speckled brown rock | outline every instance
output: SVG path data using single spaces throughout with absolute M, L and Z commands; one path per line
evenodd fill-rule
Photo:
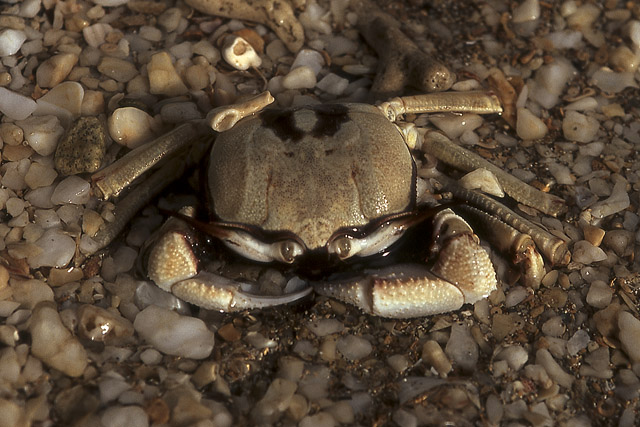
M 94 172 L 99 168 L 106 149 L 107 138 L 104 127 L 99 118 L 95 117 L 80 117 L 71 127 L 58 144 L 55 154 L 55 165 L 57 170 L 63 175 L 72 175 L 87 172 Z

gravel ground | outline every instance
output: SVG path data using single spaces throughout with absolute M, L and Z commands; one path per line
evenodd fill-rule
M 622 1 L 379 1 L 380 9 L 399 21 L 404 32 L 426 55 L 411 54 L 397 73 L 386 66 L 400 50 L 393 46 L 367 46 L 356 23 L 375 11 L 355 0 L 293 0 L 294 16 L 280 3 L 275 18 L 267 12 L 274 1 L 219 2 L 221 18 L 195 10 L 214 3 L 205 1 L 69 0 L 6 0 L 0 3 L 0 216 L 0 426 L 53 425 L 128 426 L 333 425 L 567 425 L 637 425 L 640 390 L 639 249 L 640 195 L 640 113 L 637 105 L 640 51 L 640 5 Z M 526 205 L 507 201 L 518 213 L 539 223 L 567 242 L 573 258 L 566 266 L 548 266 L 540 285 L 526 286 L 510 263 L 493 253 L 500 288 L 481 301 L 451 313 L 406 320 L 382 319 L 326 297 L 310 297 L 297 305 L 227 314 L 192 307 L 159 290 L 135 270 L 138 251 L 165 219 L 158 206 L 174 211 L 199 199 L 192 190 L 179 194 L 197 175 L 172 185 L 110 241 L 103 236 L 118 229 L 118 200 L 100 201 L 90 175 L 138 146 L 191 119 L 201 119 L 213 108 L 269 88 L 281 107 L 340 99 L 361 102 L 389 93 L 416 94 L 414 76 L 405 69 L 418 60 L 420 72 L 429 69 L 436 57 L 457 76 L 453 90 L 492 89 L 502 97 L 503 115 L 411 116 L 406 120 L 433 127 L 520 179 L 565 201 L 567 211 L 554 218 Z M 225 264 L 230 276 L 256 278 L 265 288 L 282 287 L 290 278 L 277 271 L 236 262 Z M 428 172 L 428 160 L 418 151 L 422 188 L 437 187 Z

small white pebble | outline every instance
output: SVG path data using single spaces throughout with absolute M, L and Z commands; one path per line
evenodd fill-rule
M 529 111 L 527 108 L 518 108 L 517 113 L 516 131 L 519 137 L 524 140 L 535 140 L 543 138 L 549 130 L 542 120 Z
M 347 335 L 340 338 L 337 343 L 337 350 L 347 359 L 353 361 L 366 357 L 372 352 L 373 348 L 371 343 L 367 339 L 352 335 Z
M 301 89 L 305 88 L 309 89 L 315 87 L 316 83 L 316 78 L 315 74 L 313 70 L 307 66 L 301 66 L 291 70 L 288 74 L 283 77 L 282 82 L 282 86 L 286 89 Z
M 619 338 L 622 344 L 622 348 L 633 362 L 636 363 L 640 362 L 640 347 L 638 344 L 640 341 L 640 321 L 631 312 L 621 311 L 618 316 Z
M 562 124 L 563 133 L 566 138 L 571 141 L 575 141 L 583 143 L 587 143 L 593 141 L 599 129 L 599 122 L 594 118 L 590 116 L 587 116 L 576 111 L 567 111 Z
M 135 318 L 134 327 L 137 333 L 146 341 L 160 351 L 166 354 L 197 359 L 202 359 L 210 356 L 214 343 L 214 334 L 210 331 L 202 320 L 188 316 L 183 316 L 169 309 L 151 305 L 142 310 Z
M 51 197 L 51 201 L 53 204 L 60 205 L 68 203 L 75 204 L 84 204 L 89 201 L 90 193 L 90 184 L 85 180 L 77 176 L 69 176 L 59 183 L 56 187 Z
M 69 263 L 75 254 L 76 246 L 74 239 L 64 233 L 59 229 L 47 229 L 44 234 L 34 243 L 43 251 L 27 258 L 30 267 L 35 269 L 43 266 L 61 268 L 66 267 Z
M 597 308 L 604 308 L 608 306 L 612 299 L 613 294 L 613 290 L 603 281 L 599 280 L 594 280 L 591 284 L 588 292 L 586 298 L 587 304 Z
M 144 111 L 134 107 L 124 107 L 116 109 L 108 119 L 108 128 L 109 134 L 113 140 L 120 144 L 131 148 L 135 148 L 152 139 L 155 135 L 153 130 L 155 125 L 154 118 Z
M 106 409 L 100 420 L 103 427 L 149 427 L 149 421 L 148 416 L 144 409 L 138 406 L 113 406 Z
M 325 92 L 335 96 L 339 96 L 343 94 L 349 83 L 347 79 L 340 77 L 333 73 L 329 73 L 317 83 L 317 87 L 321 90 Z
M 294 61 L 291 66 L 291 70 L 300 67 L 304 66 L 310 68 L 313 72 L 315 76 L 321 71 L 325 64 L 325 60 L 321 53 L 315 50 L 311 49 L 303 49 L 298 52 Z
M 22 128 L 24 132 L 24 138 L 33 149 L 39 154 L 43 156 L 48 156 L 54 153 L 59 140 L 64 133 L 64 129 L 61 125 L 57 117 L 50 115 L 32 117 L 16 122 L 16 124 Z
M 26 39 L 27 35 L 22 31 L 11 29 L 4 29 L 0 31 L 0 57 L 4 57 L 6 56 L 13 55 L 18 52 Z

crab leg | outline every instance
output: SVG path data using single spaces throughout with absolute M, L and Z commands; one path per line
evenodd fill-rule
M 456 198 L 463 200 L 483 211 L 493 215 L 516 230 L 531 237 L 544 256 L 554 265 L 564 265 L 569 262 L 570 254 L 564 241 L 523 217 L 517 214 L 503 204 L 489 197 L 475 191 L 469 190 L 461 186 L 457 182 L 441 175 L 438 180 L 442 182 L 446 191 L 450 191 Z M 490 237 L 495 237 L 493 244 L 500 246 L 517 246 L 516 242 L 521 237 L 514 233 L 504 239 L 499 239 L 501 235 L 491 232 Z M 502 235 L 506 236 L 509 232 L 505 231 Z M 491 225 L 486 229 L 493 230 Z
M 480 114 L 493 114 L 502 112 L 502 107 L 499 100 L 496 95 L 491 92 L 479 91 L 469 91 L 467 92 L 442 92 L 418 95 L 414 96 L 396 97 L 386 102 L 379 103 L 378 107 L 389 120 L 393 122 L 401 115 L 417 113 L 466 112 Z
M 103 169 L 93 174 L 91 178 L 94 184 L 94 190 L 98 196 L 105 200 L 116 196 L 136 179 L 154 166 L 163 159 L 191 144 L 195 137 L 200 135 L 194 123 L 186 123 L 179 126 L 170 132 L 133 150 L 117 161 Z
M 180 177 L 184 171 L 184 163 L 178 160 L 174 160 L 166 164 L 154 173 L 125 197 L 117 203 L 114 212 L 115 219 L 104 227 L 98 233 L 93 239 L 96 244 L 95 251 L 99 250 L 107 246 L 125 227 L 138 211 L 170 183 Z
M 425 265 L 401 266 L 392 270 L 387 269 L 370 272 L 366 275 L 343 281 L 314 283 L 314 288 L 318 293 L 335 298 L 357 306 L 367 313 L 389 318 L 405 318 L 425 316 L 459 309 L 465 303 L 472 304 L 488 295 L 498 287 L 494 269 L 487 253 L 479 244 L 469 225 L 448 209 L 435 214 L 434 223 L 436 245 L 440 247 L 436 261 L 430 272 Z
M 546 214 L 556 216 L 566 211 L 563 199 L 541 191 L 523 182 L 472 152 L 459 146 L 437 131 L 426 132 L 422 147 L 423 151 L 456 168 L 468 172 L 482 167 L 493 173 L 507 194 L 517 201 L 536 208 Z

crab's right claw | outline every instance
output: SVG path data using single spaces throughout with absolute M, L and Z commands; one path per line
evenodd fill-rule
M 205 271 L 199 271 L 199 262 L 193 251 L 192 244 L 189 240 L 185 223 L 172 217 L 167 224 L 170 229 L 165 231 L 156 241 L 149 255 L 147 269 L 149 278 L 153 281 L 162 289 L 185 301 L 207 309 L 228 312 L 256 308 L 261 308 L 291 303 L 305 297 L 313 290 L 309 287 L 290 293 L 277 296 L 263 296 L 244 291 L 252 285 L 229 279 L 217 274 Z
M 488 254 L 478 243 L 476 238 L 467 223 L 448 209 L 436 214 L 437 242 L 439 246 L 438 256 L 430 272 L 426 266 L 419 265 L 399 266 L 393 269 L 372 272 L 366 276 L 347 281 L 314 284 L 314 288 L 318 293 L 338 299 L 357 306 L 367 313 L 390 318 L 406 318 L 427 316 L 456 310 L 466 303 L 472 304 L 485 297 L 497 288 L 496 274 Z

